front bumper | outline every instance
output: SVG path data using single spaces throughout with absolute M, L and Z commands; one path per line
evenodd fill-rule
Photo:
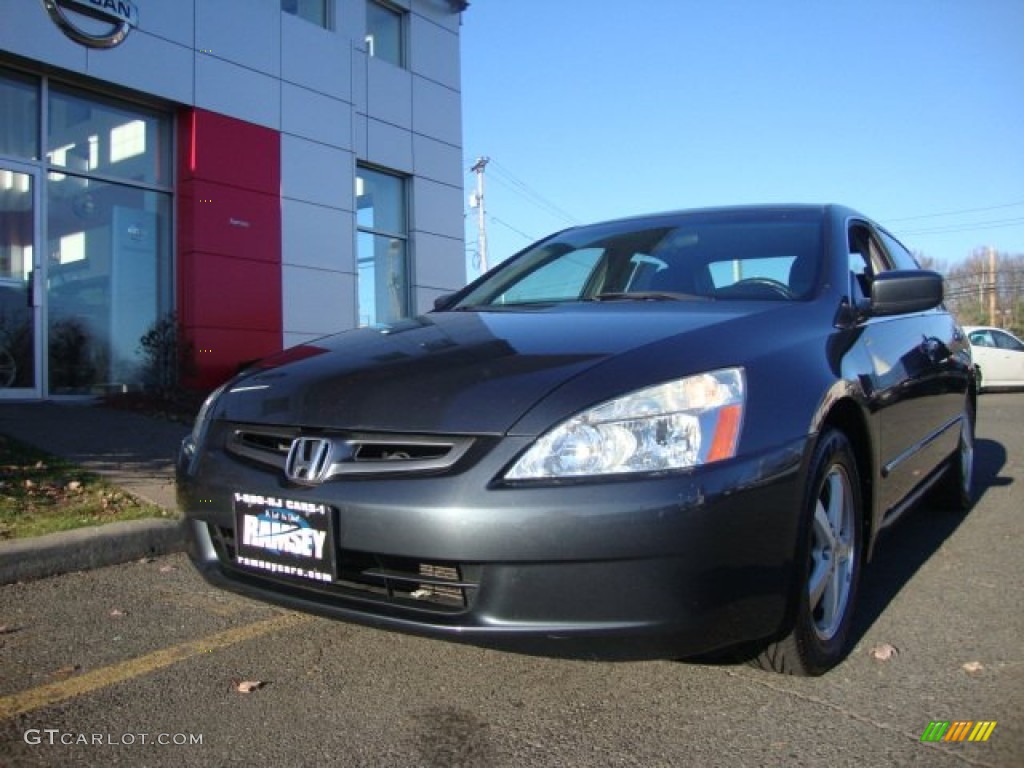
M 635 659 L 682 657 L 772 636 L 785 627 L 795 592 L 793 579 L 808 441 L 799 440 L 765 454 L 664 476 L 547 486 L 494 487 L 489 481 L 520 445 L 505 445 L 469 469 L 449 475 L 347 480 L 313 487 L 289 487 L 282 477 L 216 449 L 179 457 L 178 487 L 190 557 L 205 579 L 218 586 L 279 605 L 367 625 L 521 652 L 558 656 Z M 328 505 L 335 511 L 332 544 L 338 576 L 328 584 L 248 568 L 239 563 L 233 500 L 236 492 L 268 494 Z

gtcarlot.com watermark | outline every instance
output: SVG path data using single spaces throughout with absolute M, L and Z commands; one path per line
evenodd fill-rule
M 194 746 L 203 744 L 203 734 L 183 733 L 87 733 L 64 731 L 57 729 L 29 729 L 24 732 L 23 739 L 25 743 L 30 745 L 67 746 L 126 746 L 147 745 L 170 746 Z

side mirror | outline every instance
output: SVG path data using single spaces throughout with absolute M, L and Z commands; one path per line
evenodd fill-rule
M 925 270 L 895 270 L 877 274 L 872 284 L 868 311 L 871 316 L 886 316 L 925 311 L 939 306 L 943 299 L 943 277 L 936 272 Z
M 445 310 L 452 301 L 456 294 L 454 293 L 447 293 L 439 296 L 433 301 L 433 309 L 436 311 L 440 311 Z

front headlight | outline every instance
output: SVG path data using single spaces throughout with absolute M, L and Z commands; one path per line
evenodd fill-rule
M 540 437 L 504 476 L 508 480 L 534 480 L 660 471 L 686 468 L 730 458 L 735 455 L 745 405 L 745 381 L 743 368 L 729 368 L 688 377 L 639 390 L 593 407 L 563 422 Z
M 191 434 L 191 441 L 193 449 L 198 449 L 202 443 L 209 425 L 211 411 L 218 398 L 224 391 L 229 386 L 225 383 L 213 391 L 204 401 L 197 414 Z

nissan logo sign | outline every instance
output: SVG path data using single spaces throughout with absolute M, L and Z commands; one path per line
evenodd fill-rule
M 121 43 L 132 29 L 138 25 L 138 12 L 133 2 L 129 0 L 42 0 L 43 5 L 53 21 L 67 37 L 81 44 L 96 48 L 111 48 Z

